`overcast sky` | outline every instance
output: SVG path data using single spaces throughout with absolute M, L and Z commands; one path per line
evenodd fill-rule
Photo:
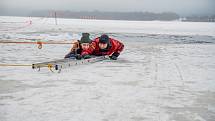
M 92 11 L 96 10 L 103 11 L 118 11 L 122 12 L 133 11 L 139 11 L 146 12 L 144 11 L 160 13 L 161 12 L 174 12 L 181 15 L 208 15 L 215 14 L 215 0 L 0 0 L 0 9 L 1 13 L 14 12 L 30 12 L 33 10 L 63 10 L 84 11 Z

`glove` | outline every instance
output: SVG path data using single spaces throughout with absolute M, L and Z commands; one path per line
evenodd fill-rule
M 118 60 L 117 59 L 120 54 L 115 52 L 110 56 L 110 59 L 114 60 Z
M 85 59 L 87 59 L 91 58 L 91 56 L 87 54 L 85 55 L 83 55 L 84 60 Z
M 81 60 L 82 58 L 83 57 L 79 54 L 77 54 L 76 57 L 77 60 Z

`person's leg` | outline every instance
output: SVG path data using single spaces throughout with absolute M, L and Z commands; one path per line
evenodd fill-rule
M 76 56 L 74 52 L 71 52 L 66 55 L 65 56 L 64 58 L 76 58 Z

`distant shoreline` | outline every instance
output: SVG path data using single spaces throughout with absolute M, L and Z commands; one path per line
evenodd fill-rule
M 19 14 L 15 14 L 1 15 L 2 16 L 10 16 L 35 17 L 57 18 L 74 19 L 84 19 L 103 20 L 117 20 L 136 21 L 173 21 L 192 22 L 215 22 L 215 15 L 209 16 L 190 16 L 184 17 L 172 12 L 164 12 L 160 13 L 146 12 L 111 12 L 91 11 L 81 11 L 77 12 L 71 11 L 60 11 L 46 10 L 43 10 L 39 11 L 34 11 L 28 14 L 23 15 Z

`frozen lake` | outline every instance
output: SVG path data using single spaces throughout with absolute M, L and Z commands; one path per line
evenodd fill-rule
M 62 70 L 62 73 L 53 73 L 45 68 L 39 71 L 33 70 L 29 67 L 0 67 L 0 121 L 213 121 L 215 118 L 215 56 L 215 23 L 170 22 L 153 21 L 149 22 L 131 21 L 112 21 L 90 20 L 66 19 L 58 19 L 58 25 L 54 25 L 54 19 L 48 18 L 0 17 L 0 41 L 6 40 L 21 41 L 34 41 L 40 39 L 47 41 L 67 41 L 80 38 L 81 32 L 90 32 L 93 38 L 103 33 L 107 33 L 112 37 L 121 40 L 125 45 L 125 49 L 122 53 L 117 61 L 104 61 L 92 64 L 76 66 Z M 62 58 L 68 51 L 71 45 L 44 45 L 40 51 L 35 45 L 0 44 L 0 64 L 29 64 Z

